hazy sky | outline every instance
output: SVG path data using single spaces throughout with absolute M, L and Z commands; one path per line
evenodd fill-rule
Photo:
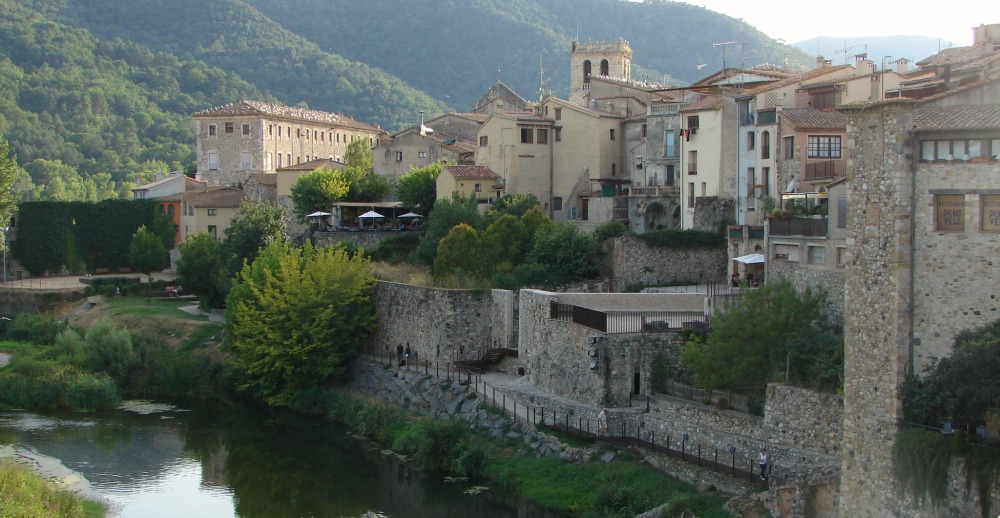
M 927 0 L 835 0 L 831 1 L 801 0 L 685 0 L 685 2 L 741 19 L 775 39 L 782 38 L 788 44 L 823 36 L 840 37 L 902 35 L 914 35 L 940 38 L 943 43 L 950 41 L 956 46 L 972 45 L 972 27 L 983 24 L 1000 23 L 1000 3 L 995 0 L 953 0 L 932 2 Z

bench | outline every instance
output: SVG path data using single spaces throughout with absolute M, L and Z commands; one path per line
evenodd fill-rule
M 129 267 L 120 267 L 122 268 L 118 268 L 117 272 L 122 274 L 131 273 L 132 273 L 132 269 Z
M 94 275 L 100 275 L 109 274 L 110 272 L 111 271 L 107 268 L 96 268 L 94 271 Z

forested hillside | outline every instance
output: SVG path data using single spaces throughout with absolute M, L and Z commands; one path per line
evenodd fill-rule
M 781 63 L 787 57 L 810 65 L 812 60 L 799 50 L 783 46 L 741 21 L 689 4 L 654 0 L 639 3 L 616 0 L 444 0 L 368 0 L 361 2 L 346 0 L 247 0 L 264 14 L 326 49 L 332 49 L 345 57 L 379 67 L 463 111 L 495 81 L 499 69 L 503 81 L 527 99 L 536 99 L 540 84 L 540 64 L 556 95 L 567 95 L 570 41 L 627 39 L 634 50 L 634 79 L 685 84 L 697 78 L 696 65 L 707 63 L 712 71 L 722 67 L 722 47 L 712 47 L 715 42 L 738 41 L 727 48 L 727 66 L 751 66 L 766 62 Z
M 695 64 L 709 63 L 713 70 L 722 65 L 722 51 L 711 43 L 736 40 L 742 45 L 728 46 L 730 66 L 781 61 L 791 51 L 737 20 L 690 5 L 654 0 L 638 3 L 619 0 L 367 0 L 363 2 L 329 0 L 0 0 L 0 130 L 35 184 L 18 183 L 22 199 L 96 200 L 128 194 L 128 188 L 167 170 L 190 169 L 194 156 L 192 113 L 244 97 L 341 113 L 394 130 L 416 121 L 420 110 L 430 117 L 449 110 L 466 110 L 498 77 L 529 99 L 538 97 L 540 65 L 557 96 L 567 93 L 570 41 L 626 38 L 634 48 L 634 78 L 663 82 L 695 79 Z

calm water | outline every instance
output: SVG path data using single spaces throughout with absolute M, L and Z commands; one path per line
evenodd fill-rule
M 267 411 L 240 404 L 228 405 L 200 403 L 175 410 L 144 415 L 121 410 L 86 414 L 60 413 L 0 412 L 0 444 L 14 444 L 57 459 L 90 481 L 93 492 L 110 503 L 120 517 L 356 517 L 368 512 L 387 517 L 493 518 L 542 517 L 547 515 L 497 496 L 492 490 L 475 496 L 464 493 L 473 485 L 467 482 L 446 483 L 441 475 L 425 475 L 409 470 L 394 457 L 372 450 L 367 444 L 350 436 L 338 425 L 284 412 Z

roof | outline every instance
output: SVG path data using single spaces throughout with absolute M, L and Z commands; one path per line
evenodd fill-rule
M 208 183 L 188 177 L 179 172 L 171 172 L 167 177 L 145 184 L 137 186 L 131 189 L 132 191 L 145 190 L 149 190 L 167 183 L 181 177 L 185 178 L 185 189 L 190 190 L 194 188 L 201 188 Z
M 450 134 L 434 132 L 425 136 L 439 143 L 443 147 L 458 154 L 464 153 L 475 152 L 476 146 L 474 141 Z
M 973 105 L 938 107 L 918 106 L 914 111 L 914 130 L 951 130 L 994 129 L 1000 127 L 1000 103 L 991 105 Z
M 265 173 L 257 172 L 255 173 L 250 173 L 249 178 L 255 181 L 258 185 L 265 186 L 277 186 L 277 174 L 273 173 Z
M 722 105 L 722 98 L 719 96 L 711 95 L 703 98 L 698 101 L 687 105 L 681 108 L 680 112 L 715 110 L 721 109 Z
M 282 167 L 275 170 L 278 171 L 311 171 L 327 167 L 334 169 L 342 169 L 347 167 L 347 164 L 326 158 L 321 159 L 316 159 L 303 163 Z
M 779 112 L 779 117 L 796 129 L 845 129 L 847 120 L 846 116 L 842 113 L 835 111 L 827 111 L 805 108 L 807 109 L 786 109 Z
M 811 80 L 835 72 L 842 70 L 849 67 L 849 65 L 839 65 L 835 66 L 828 66 L 817 68 L 807 72 L 798 74 L 775 82 L 765 84 L 748 90 L 739 96 L 742 97 L 756 95 L 770 91 L 779 88 Z
M 484 166 L 472 166 L 457 165 L 453 166 L 445 166 L 444 171 L 451 175 L 456 179 L 496 179 L 500 177 L 488 167 Z
M 377 133 L 382 131 L 379 127 L 366 124 L 355 120 L 349 116 L 309 109 L 285 106 L 250 100 L 241 100 L 194 113 L 194 117 L 254 116 L 275 117 L 321 123 Z
M 425 124 L 429 124 L 437 120 L 450 116 L 462 118 L 481 123 L 486 121 L 485 120 L 489 117 L 488 114 L 465 112 L 450 112 L 443 115 L 428 120 Z
M 185 201 L 195 207 L 206 208 L 239 208 L 247 197 L 243 190 L 233 187 L 216 187 L 201 191 L 189 191 L 183 194 Z

